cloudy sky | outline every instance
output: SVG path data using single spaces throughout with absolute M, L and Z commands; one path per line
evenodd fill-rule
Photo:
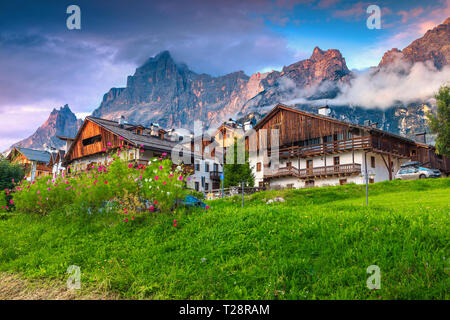
M 112 87 L 120 87 L 126 85 L 126 77 L 148 58 L 163 50 L 169 50 L 177 61 L 186 63 L 192 70 L 217 75 L 242 70 L 249 74 L 260 71 L 270 71 L 309 57 L 315 45 L 325 49 L 335 48 L 341 51 L 350 69 L 362 69 L 378 64 L 384 52 L 394 47 L 401 49 L 450 16 L 450 0 L 407 0 L 385 1 L 311 0 L 169 0 L 162 1 L 114 0 L 65 1 L 16 0 L 0 2 L 0 117 L 5 125 L 0 126 L 0 150 L 33 133 L 47 118 L 51 110 L 67 103 L 78 116 L 84 116 L 98 107 L 103 95 Z M 66 25 L 67 7 L 74 4 L 81 8 L 81 30 L 69 30 Z M 366 25 L 368 5 L 378 5 L 382 12 L 381 29 L 368 29 Z

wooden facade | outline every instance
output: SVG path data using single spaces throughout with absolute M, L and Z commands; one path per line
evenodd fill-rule
M 87 119 L 83 124 L 70 148 L 67 153 L 65 161 L 69 163 L 74 160 L 103 152 L 108 149 L 118 148 L 125 143 L 124 140 L 120 140 L 120 137 L 112 132 L 107 130 L 99 125 Z M 95 142 L 90 143 L 89 138 L 99 137 L 101 138 L 93 141 Z M 109 142 L 112 145 L 108 145 Z
M 393 179 L 393 159 L 407 159 L 420 162 L 422 166 L 440 170 L 446 174 L 450 174 L 450 159 L 437 155 L 433 146 L 422 144 L 409 139 L 368 126 L 363 126 L 338 120 L 331 117 L 313 114 L 279 104 L 254 127 L 257 132 L 257 150 L 260 146 L 259 139 L 267 139 L 261 143 L 267 148 L 270 157 L 271 143 L 271 130 L 277 129 L 279 137 L 279 159 L 296 159 L 335 154 L 346 152 L 354 152 L 360 150 L 379 154 L 389 172 L 389 179 Z M 290 174 L 303 177 L 307 176 L 307 172 L 296 172 L 291 168 L 285 168 L 279 172 L 279 176 Z M 324 173 L 336 170 L 326 165 L 321 169 Z M 346 172 L 347 168 L 338 171 Z M 266 129 L 266 133 L 260 131 Z M 266 176 L 271 177 L 270 172 Z

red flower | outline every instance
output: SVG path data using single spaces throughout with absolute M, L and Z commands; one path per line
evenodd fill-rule
M 105 180 L 105 182 L 103 183 L 107 184 L 109 182 Z
M 10 202 L 11 205 L 15 204 L 14 203 L 13 199 L 11 199 Z
M 156 205 L 159 203 L 155 200 L 154 203 Z
M 210 208 L 207 204 L 206 209 L 207 210 Z
M 152 206 L 150 206 L 149 209 L 149 211 L 154 211 L 154 207 Z

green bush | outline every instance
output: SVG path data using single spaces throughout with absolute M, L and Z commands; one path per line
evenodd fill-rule
M 24 169 L 20 165 L 16 164 L 12 164 L 6 159 L 0 156 L 0 190 L 11 189 L 14 187 L 14 183 L 19 181 L 23 179 L 24 175 Z

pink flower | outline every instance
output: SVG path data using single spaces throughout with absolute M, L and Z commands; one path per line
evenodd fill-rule
M 14 182 L 14 179 L 11 179 L 12 182 Z
M 150 206 L 149 209 L 150 211 L 154 211 L 154 207 L 152 206 Z
M 40 194 L 40 191 L 38 189 L 37 194 Z
M 159 178 L 159 176 L 155 176 L 155 180 L 158 180 Z
M 162 170 L 163 168 L 163 166 L 161 166 L 160 165 L 159 170 Z
M 142 145 L 141 143 L 140 147 L 144 147 L 143 143 Z
M 210 208 L 207 204 L 206 209 L 207 210 Z
M 118 139 L 122 140 L 125 138 L 121 137 Z
M 181 181 L 182 179 L 183 181 L 183 176 L 181 174 L 178 179 Z
M 192 179 L 189 177 L 186 179 L 189 181 Z
M 130 163 L 128 166 L 130 168 L 134 167 L 132 166 L 134 165 Z
M 15 204 L 14 203 L 13 199 L 11 199 L 10 202 L 11 205 Z
M 51 188 L 47 188 L 47 191 L 51 191 Z
M 165 181 L 164 180 L 163 185 L 166 185 L 167 183 L 167 181 Z
M 166 153 L 162 153 L 162 156 L 166 156 L 168 154 Z
M 110 141 L 109 143 L 108 141 L 107 146 L 111 146 L 112 145 Z

